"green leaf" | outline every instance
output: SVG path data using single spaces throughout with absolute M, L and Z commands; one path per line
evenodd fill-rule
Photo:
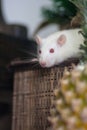
M 55 22 L 55 20 L 58 24 L 62 24 L 62 23 L 70 21 L 72 17 L 76 15 L 77 9 L 75 5 L 73 4 L 68 0 L 50 0 L 52 1 L 52 5 L 49 7 L 43 7 L 41 10 L 42 13 L 41 13 L 44 19 L 46 20 Z

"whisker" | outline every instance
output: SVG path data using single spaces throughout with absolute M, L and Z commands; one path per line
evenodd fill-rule
M 23 60 L 26 60 L 37 59 L 37 57 L 33 57 L 25 56 L 27 57 L 22 57 Z
M 35 63 L 32 67 L 32 69 L 39 65 L 39 63 Z
M 37 57 L 37 55 L 31 52 L 27 53 L 30 54 L 33 56 Z
M 30 59 L 30 57 L 28 56 L 23 56 L 19 59 L 23 60 L 26 59 Z
M 19 50 L 27 54 L 31 54 L 32 56 L 37 57 L 37 55 L 31 52 L 24 50 L 21 49 Z

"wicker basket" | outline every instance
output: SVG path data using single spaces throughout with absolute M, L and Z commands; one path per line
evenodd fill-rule
M 50 125 L 48 121 L 47 120 L 48 114 L 49 116 L 49 111 L 51 104 L 51 100 L 53 97 L 53 90 L 58 87 L 60 87 L 60 79 L 61 79 L 63 75 L 64 69 L 66 66 L 70 71 L 72 68 L 72 63 L 77 64 L 79 60 L 75 59 L 71 59 L 73 60 L 69 60 L 58 66 L 56 66 L 52 68 L 45 68 L 45 69 L 38 67 L 40 66 L 33 68 L 33 64 L 22 62 L 16 63 L 12 66 L 14 66 L 14 84 L 13 101 L 13 105 L 12 130 L 46 130 Z

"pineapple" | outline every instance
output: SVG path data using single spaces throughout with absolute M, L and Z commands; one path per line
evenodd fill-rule
M 78 69 L 81 67 L 77 67 L 73 69 L 73 70 L 69 72 L 70 71 L 65 70 L 63 78 L 61 81 L 61 87 L 58 89 L 54 90 L 54 98 L 52 102 L 52 107 L 50 111 L 51 116 L 48 118 L 51 123 L 52 123 L 53 129 L 54 130 L 87 130 L 87 65 L 86 65 L 82 68 L 84 69 Z

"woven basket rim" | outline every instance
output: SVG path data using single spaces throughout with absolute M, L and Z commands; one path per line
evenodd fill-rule
M 38 63 L 39 62 L 32 61 L 34 62 L 23 60 L 16 60 L 11 62 L 10 67 L 14 68 L 21 67 L 27 67 L 27 66 L 31 68 L 32 66 Z M 53 67 L 57 66 L 55 67 L 62 67 L 71 65 L 75 63 L 76 64 L 77 62 L 78 64 L 80 59 L 78 58 L 69 58 L 69 59 L 63 62 L 58 65 L 53 66 Z M 34 67 L 34 69 L 38 68 L 42 68 L 39 64 L 38 65 Z M 51 68 L 52 68 L 52 67 L 51 66 Z

